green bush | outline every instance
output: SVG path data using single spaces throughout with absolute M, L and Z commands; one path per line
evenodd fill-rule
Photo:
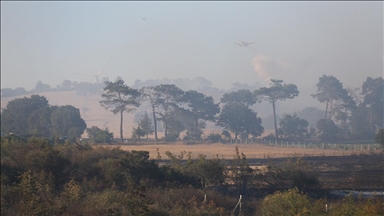
M 113 140 L 113 133 L 110 133 L 108 129 L 103 130 L 97 127 L 98 126 L 94 126 L 90 128 L 85 129 L 88 135 L 89 138 L 96 143 L 111 143 Z
M 351 195 L 349 195 L 345 197 L 344 196 L 343 200 L 331 204 L 330 207 L 329 215 L 332 216 L 365 216 L 380 215 L 384 215 L 384 202 L 378 198 L 376 199 L 372 197 L 368 199 L 364 199 L 360 197 L 356 198 L 355 198 Z
M 283 192 L 278 191 L 273 194 L 266 197 L 264 199 L 261 206 L 263 216 L 275 216 L 280 215 L 278 216 L 314 215 L 321 215 L 321 212 L 315 212 L 316 208 L 311 204 L 311 200 L 304 194 L 299 192 L 300 191 L 296 188 Z

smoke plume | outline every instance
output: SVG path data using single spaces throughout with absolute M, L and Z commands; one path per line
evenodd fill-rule
M 266 82 L 269 83 L 270 79 L 282 79 L 281 75 L 289 68 L 289 64 L 286 61 L 275 59 L 267 55 L 265 55 L 259 54 L 253 58 L 251 63 L 254 69 L 258 76 Z

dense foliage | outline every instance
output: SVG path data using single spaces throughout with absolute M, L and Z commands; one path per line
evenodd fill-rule
M 56 137 L 77 138 L 81 136 L 86 128 L 86 122 L 81 118 L 79 109 L 76 108 L 70 105 L 62 106 L 52 106 L 48 104 L 48 101 L 45 97 L 37 95 L 33 95 L 29 98 L 25 97 L 12 100 L 7 105 L 2 111 L 1 116 L 1 129 L 2 133 L 7 134 L 11 133 L 19 135 L 36 135 L 48 137 Z

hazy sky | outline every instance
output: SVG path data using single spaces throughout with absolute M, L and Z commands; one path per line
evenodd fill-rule
M 211 81 L 216 88 L 229 89 L 232 83 L 237 82 L 252 84 L 258 82 L 267 85 L 269 78 L 283 79 L 286 83 L 295 83 L 299 89 L 314 89 L 319 77 L 323 74 L 336 76 L 347 87 L 360 87 L 367 76 L 376 77 L 383 76 L 383 60 L 380 55 L 383 51 L 383 2 L 201 2 L 21 2 L 1 1 L 1 88 L 24 87 L 28 90 L 32 89 L 39 80 L 54 87 L 66 79 L 73 81 L 95 81 L 92 77 L 77 75 L 72 73 L 95 74 L 105 65 L 109 58 L 113 58 L 100 76 L 114 80 L 119 75 L 131 86 L 136 79 L 185 78 L 193 78 L 202 76 Z M 255 42 L 250 48 L 241 47 L 233 43 L 242 41 Z

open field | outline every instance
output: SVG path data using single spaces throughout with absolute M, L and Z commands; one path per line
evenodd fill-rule
M 249 159 L 256 158 L 279 158 L 290 157 L 295 155 L 304 156 L 344 156 L 356 154 L 370 154 L 370 151 L 365 150 L 361 151 L 346 150 L 344 151 L 338 150 L 294 148 L 276 147 L 253 144 L 252 145 L 248 144 L 202 144 L 187 145 L 182 143 L 175 143 L 171 144 L 154 144 L 120 145 L 121 149 L 130 151 L 133 150 L 142 150 L 150 152 L 150 158 L 156 159 L 159 152 L 162 159 L 168 159 L 165 152 L 169 151 L 174 154 L 180 154 L 181 151 L 192 152 L 192 158 L 197 158 L 199 154 L 205 155 L 209 158 L 213 158 L 217 156 L 224 159 L 233 159 L 235 152 L 235 147 L 238 146 L 239 151 L 245 154 Z M 118 145 L 104 145 L 107 146 L 114 147 Z
M 322 184 L 322 189 L 327 190 L 343 189 L 346 190 L 363 190 L 384 191 L 384 154 L 380 149 L 376 152 L 364 151 L 349 151 L 295 148 L 274 147 L 270 146 L 252 144 L 252 145 L 239 144 L 235 145 L 223 144 L 204 144 L 188 145 L 181 143 L 173 144 L 152 144 L 130 145 L 120 145 L 121 149 L 129 151 L 134 150 L 142 150 L 150 152 L 150 158 L 157 159 L 157 150 L 164 161 L 169 159 L 165 154 L 166 150 L 179 155 L 181 151 L 192 152 L 192 158 L 197 158 L 199 154 L 203 154 L 210 158 L 216 157 L 217 153 L 219 158 L 228 159 L 233 159 L 235 152 L 235 147 L 238 146 L 240 152 L 242 152 L 247 156 L 249 164 L 253 167 L 263 168 L 270 162 L 279 164 L 287 160 L 288 157 L 299 156 L 303 157 L 304 161 L 308 162 L 312 169 L 317 173 Z M 115 147 L 118 145 L 107 145 L 110 147 Z

